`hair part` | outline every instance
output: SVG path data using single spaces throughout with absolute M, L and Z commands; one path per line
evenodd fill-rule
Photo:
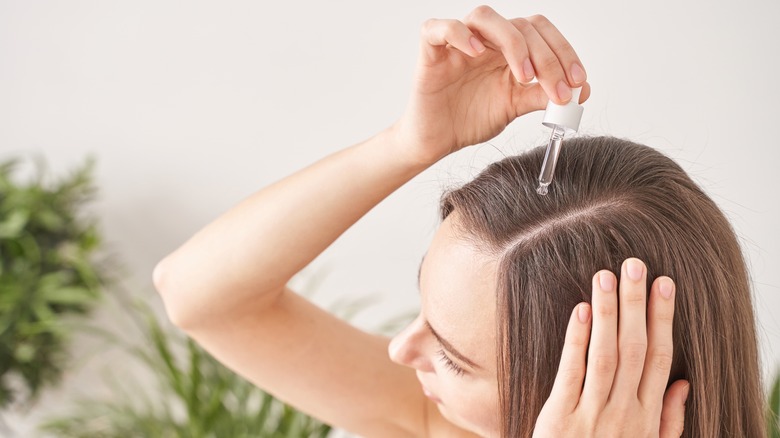
M 571 309 L 581 301 L 591 302 L 591 278 L 600 269 L 609 269 L 619 277 L 622 262 L 631 256 L 643 260 L 647 267 L 647 290 L 658 275 L 672 277 L 676 288 L 673 328 L 674 353 L 669 382 L 686 378 L 691 384 L 686 406 L 684 437 L 739 436 L 762 437 L 766 435 L 754 313 L 747 270 L 734 230 L 719 208 L 674 161 L 652 148 L 614 137 L 580 137 L 567 140 L 558 161 L 555 178 L 546 197 L 536 194 L 537 174 L 544 158 L 544 147 L 491 164 L 470 183 L 442 195 L 441 219 L 457 211 L 457 228 L 478 247 L 499 258 L 497 304 L 498 375 L 503 437 L 532 436 L 535 422 L 555 380 Z

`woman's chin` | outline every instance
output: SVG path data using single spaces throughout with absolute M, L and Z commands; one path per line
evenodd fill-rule
M 489 428 L 481 427 L 473 423 L 464 421 L 464 419 L 460 417 L 454 416 L 450 413 L 447 407 L 441 404 L 437 404 L 438 409 L 442 416 L 450 422 L 460 428 L 473 433 L 484 438 L 496 438 L 500 436 L 499 431 L 489 432 Z

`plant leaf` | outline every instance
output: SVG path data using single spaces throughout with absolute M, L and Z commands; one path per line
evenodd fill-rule
M 24 363 L 28 363 L 32 361 L 35 357 L 35 347 L 29 343 L 24 342 L 19 344 L 18 344 L 14 351 L 14 357 L 20 362 Z
M 780 438 L 780 370 L 775 375 L 769 394 L 767 418 L 769 437 L 774 438 Z
M 0 224 L 0 239 L 14 239 L 19 237 L 22 231 L 27 224 L 29 219 L 29 212 L 25 210 L 13 210 Z
M 86 304 L 94 301 L 95 297 L 90 289 L 80 287 L 65 287 L 48 291 L 44 298 L 46 300 L 50 303 L 57 304 Z

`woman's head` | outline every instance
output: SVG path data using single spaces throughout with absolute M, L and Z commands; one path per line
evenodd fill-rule
M 719 208 L 673 161 L 651 148 L 611 137 L 567 139 L 557 164 L 555 178 L 546 197 L 534 191 L 544 151 L 541 147 L 494 163 L 471 182 L 442 196 L 441 209 L 443 222 L 424 261 L 421 274 L 422 314 L 394 342 L 395 359 L 417 369 L 418 377 L 441 398 L 440 412 L 452 422 L 485 435 L 528 436 L 553 384 L 571 309 L 580 301 L 590 301 L 592 275 L 606 268 L 619 275 L 622 261 L 633 256 L 647 263 L 648 287 L 657 276 L 666 275 L 675 280 L 674 359 L 670 381 L 685 378 L 692 384 L 687 404 L 685 434 L 689 436 L 762 436 L 763 417 L 756 337 L 747 272 L 735 234 Z M 451 376 L 435 362 L 439 344 L 422 329 L 428 323 L 448 329 L 448 340 L 494 368 L 491 373 Z

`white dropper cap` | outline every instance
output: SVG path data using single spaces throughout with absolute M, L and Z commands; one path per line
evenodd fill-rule
M 545 112 L 544 118 L 542 124 L 553 129 L 557 126 L 562 128 L 566 131 L 565 134 L 568 135 L 578 131 L 584 108 L 578 104 L 582 87 L 572 88 L 572 98 L 567 104 L 563 105 L 556 104 L 551 100 L 549 100 Z

